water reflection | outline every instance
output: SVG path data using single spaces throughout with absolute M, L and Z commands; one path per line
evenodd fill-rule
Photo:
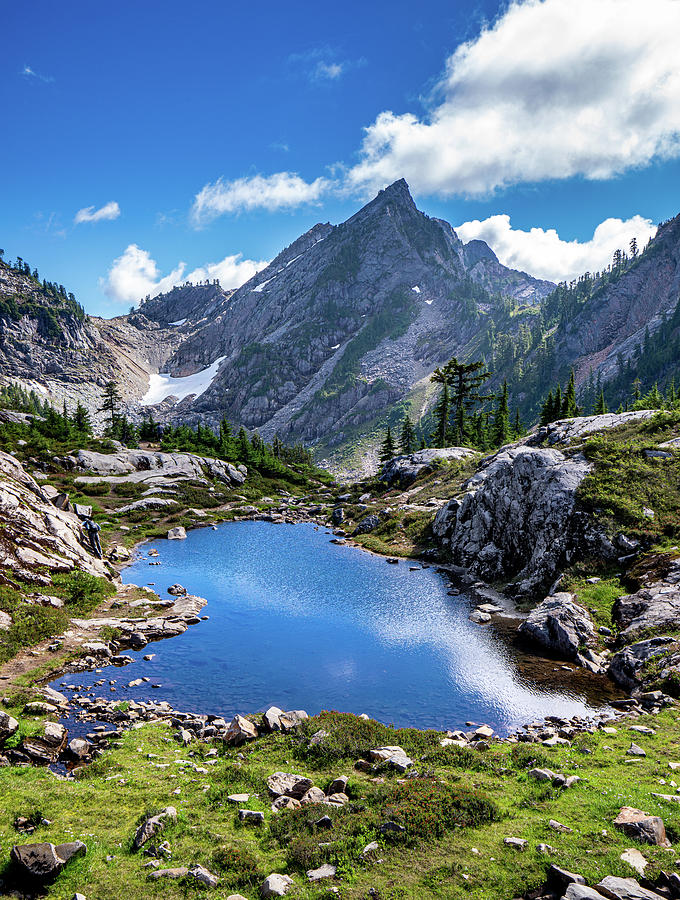
M 467 720 L 488 722 L 502 733 L 532 719 L 548 715 L 589 714 L 601 701 L 601 693 L 589 693 L 596 681 L 560 669 L 560 662 L 540 662 L 537 673 L 519 674 L 529 661 L 490 630 L 468 622 L 469 604 L 464 597 L 449 597 L 447 582 L 432 569 L 410 571 L 407 563 L 395 566 L 355 548 L 331 544 L 326 533 L 312 526 L 272 525 L 261 522 L 244 522 L 191 532 L 185 542 L 160 541 L 143 549 L 158 548 L 163 566 L 150 568 L 144 555 L 122 574 L 125 581 L 142 584 L 153 578 L 160 593 L 174 581 L 207 598 L 209 619 L 180 637 L 154 645 L 155 659 L 150 663 L 139 661 L 115 673 L 123 684 L 144 674 L 164 686 L 161 695 L 179 709 L 226 714 L 261 709 L 270 703 L 314 712 L 329 708 L 367 713 L 385 722 L 424 727 L 459 727 Z M 148 699 L 159 696 L 147 685 L 119 691 L 119 698 Z M 553 686 L 555 673 L 561 676 L 559 687 Z

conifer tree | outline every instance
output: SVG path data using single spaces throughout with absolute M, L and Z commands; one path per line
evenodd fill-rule
M 407 412 L 403 420 L 400 441 L 400 448 L 402 453 L 409 454 L 414 452 L 416 440 L 414 429 Z
M 576 416 L 580 413 L 576 401 L 575 376 L 573 368 L 572 368 L 569 381 L 562 402 L 562 416 L 571 418 Z
M 237 443 L 238 459 L 243 462 L 248 462 L 252 456 L 251 446 L 245 427 L 241 426 L 238 433 Z
M 89 435 L 92 431 L 90 417 L 88 410 L 83 405 L 80 401 L 78 401 L 73 418 L 74 427 L 81 433 Z
M 524 433 L 524 430 L 522 426 L 519 409 L 517 407 L 514 425 L 513 427 L 514 437 L 516 440 L 522 437 Z
M 540 421 L 541 425 L 546 425 L 554 420 L 554 415 L 555 403 L 552 390 L 550 390 L 547 397 L 542 406 Z
M 494 446 L 499 447 L 509 442 L 511 438 L 511 431 L 509 419 L 508 392 L 507 381 L 504 381 L 502 391 L 498 398 L 498 404 L 495 413 L 492 431 L 492 439 Z
M 122 401 L 115 381 L 111 380 L 105 385 L 102 405 L 98 411 L 108 414 L 109 420 L 109 424 L 111 431 L 115 431 L 116 422 L 118 415 L 119 406 Z
M 595 415 L 607 414 L 608 410 L 605 399 L 603 390 L 604 389 L 600 388 L 600 392 L 597 401 L 595 409 Z
M 381 446 L 380 455 L 380 461 L 384 463 L 393 458 L 396 454 L 396 452 L 390 426 L 388 426 L 384 440 Z
M 450 434 L 449 420 L 450 414 L 450 398 L 448 382 L 444 379 L 441 393 L 437 404 L 434 410 L 434 414 L 436 425 L 435 430 L 431 438 L 433 446 L 442 448 L 448 446 Z M 438 370 L 434 370 L 436 375 Z

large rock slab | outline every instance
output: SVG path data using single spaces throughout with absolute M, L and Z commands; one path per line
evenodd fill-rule
M 95 575 L 104 575 L 107 571 L 105 563 L 93 556 L 80 540 L 80 520 L 73 513 L 57 508 L 45 496 L 40 486 L 11 455 L 0 451 L 0 520 L 4 526 L 0 530 L 0 568 L 36 584 L 45 585 L 51 583 L 50 572 L 68 572 L 78 568 Z
M 208 476 L 232 485 L 242 484 L 245 480 L 246 474 L 227 462 L 213 458 L 187 453 L 171 453 L 123 448 L 114 453 L 106 454 L 81 449 L 77 456 L 78 467 L 83 471 L 93 472 L 92 476 L 80 476 L 76 481 L 83 483 L 100 480 L 105 480 L 112 483 L 121 483 L 125 481 L 144 483 L 157 483 L 188 480 L 203 480 Z
M 433 470 L 437 463 L 461 459 L 476 455 L 477 451 L 461 447 L 451 447 L 447 448 L 435 448 L 420 450 L 411 454 L 400 455 L 389 460 L 383 467 L 379 474 L 379 479 L 391 485 L 396 482 L 401 488 L 408 487 L 421 474 Z
M 523 445 L 505 448 L 486 461 L 474 476 L 467 481 L 462 499 L 454 498 L 439 510 L 433 524 L 434 534 L 453 560 L 487 581 L 512 580 L 511 593 L 532 597 L 544 595 L 563 566 L 585 555 L 614 556 L 617 550 L 595 527 L 589 515 L 577 508 L 576 493 L 581 483 L 591 470 L 591 465 L 580 453 L 568 458 L 556 449 L 544 449 Z
M 561 592 L 550 596 L 540 603 L 519 626 L 519 631 L 522 636 L 568 659 L 576 659 L 582 646 L 593 646 L 596 640 L 596 631 L 594 623 L 586 610 L 575 602 L 574 594 Z
M 577 443 L 590 434 L 614 428 L 637 421 L 643 421 L 653 417 L 658 412 L 654 410 L 639 410 L 620 413 L 608 413 L 600 415 L 574 417 L 576 418 L 558 420 L 540 428 L 534 437 L 534 441 L 541 442 L 545 441 L 552 446 L 566 445 Z

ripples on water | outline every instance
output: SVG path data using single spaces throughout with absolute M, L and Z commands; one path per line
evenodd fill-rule
M 175 581 L 209 601 L 204 611 L 211 618 L 176 638 L 148 646 L 157 655 L 150 663 L 140 660 L 145 651 L 132 654 L 138 661 L 115 673 L 119 685 L 145 674 L 164 688 L 154 692 L 149 685 L 117 691 L 116 699 L 166 699 L 179 710 L 230 715 L 264 709 L 270 704 L 316 712 L 327 709 L 365 713 L 384 722 L 402 726 L 457 728 L 467 721 L 486 722 L 503 734 L 533 719 L 551 714 L 568 716 L 593 712 L 582 693 L 585 678 L 574 674 L 574 684 L 548 690 L 520 674 L 521 659 L 492 630 L 469 623 L 470 604 L 465 597 L 448 596 L 448 582 L 431 568 L 410 572 L 408 562 L 388 566 L 384 559 L 351 547 L 331 544 L 327 533 L 310 525 L 273 525 L 262 522 L 244 522 L 191 531 L 185 541 L 159 541 L 143 546 L 139 559 L 122 573 L 124 581 L 142 585 L 153 580 L 160 595 Z M 146 554 L 152 546 L 159 550 L 162 566 L 150 568 Z M 90 673 L 77 680 L 86 685 L 103 676 Z

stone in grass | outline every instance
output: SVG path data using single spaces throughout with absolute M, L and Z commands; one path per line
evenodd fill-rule
M 513 837 L 504 838 L 504 845 L 510 848 L 523 852 L 525 851 L 528 845 L 528 841 L 524 839 Z
M 666 836 L 664 821 L 658 816 L 653 816 L 631 807 L 622 807 L 613 824 L 625 834 L 643 843 L 665 847 L 671 846 Z
M 582 875 L 570 872 L 552 863 L 548 871 L 548 881 L 555 886 L 562 892 L 571 884 L 585 885 L 585 879 Z
M 634 848 L 627 849 L 620 855 L 620 859 L 632 867 L 639 875 L 643 876 L 646 867 L 648 863 L 647 861 L 640 851 Z
M 272 804 L 271 809 L 273 813 L 277 813 L 283 809 L 301 809 L 301 802 L 295 798 L 283 795 L 276 798 Z
M 151 872 L 148 876 L 149 880 L 158 880 L 162 879 L 179 880 L 188 876 L 189 871 L 187 867 L 177 867 L 173 868 L 159 869 Z
M 563 896 L 562 900 L 604 900 L 604 895 L 592 888 L 585 885 L 575 884 L 571 884 L 567 888 Z
M 293 881 L 289 876 L 276 873 L 271 873 L 264 881 L 260 889 L 262 898 L 280 897 L 285 895 L 292 887 Z
M 647 756 L 645 750 L 632 742 L 630 748 L 625 753 L 630 756 L 643 757 Z
M 320 788 L 313 786 L 305 793 L 301 799 L 301 803 L 304 805 L 311 804 L 316 804 L 326 801 L 326 796 Z
M 329 878 L 335 877 L 337 871 L 336 866 L 326 863 L 316 869 L 306 871 L 308 880 L 311 882 L 317 882 Z
M 225 899 L 228 900 L 246 900 L 248 899 L 242 896 L 244 895 L 238 894 L 231 894 Z
M 224 742 L 234 745 L 239 745 L 258 737 L 258 732 L 257 727 L 247 719 L 237 714 L 230 723 L 225 733 L 224 738 Z
M 199 864 L 194 864 L 189 870 L 188 875 L 193 878 L 199 883 L 206 887 L 213 888 L 217 887 L 219 881 L 218 877 Z
M 147 818 L 137 829 L 133 842 L 133 849 L 138 850 L 152 837 L 163 830 L 168 821 L 175 822 L 177 817 L 177 812 L 174 807 L 168 806 L 160 811 L 157 815 Z
M 607 876 L 595 886 L 605 896 L 614 900 L 659 900 L 660 895 L 653 891 L 645 889 L 634 878 L 622 878 L 614 876 Z
M 239 809 L 239 819 L 242 823 L 258 825 L 264 823 L 264 812 L 245 809 Z
M 8 738 L 12 736 L 18 729 L 19 725 L 18 721 L 5 712 L 0 712 L 0 744 Z
M 561 833 L 573 833 L 573 829 L 551 818 L 548 823 L 550 828 Z
M 300 800 L 314 784 L 308 777 L 290 773 L 276 772 L 267 778 L 267 785 L 273 797 L 286 796 Z
M 238 793 L 227 796 L 227 801 L 234 804 L 239 805 L 243 804 L 248 802 L 250 795 L 246 793 Z
M 84 855 L 87 851 L 86 845 L 80 841 L 76 841 L 54 846 L 56 845 L 48 842 L 19 845 L 14 845 L 11 851 L 10 857 L 15 866 L 23 872 L 24 876 L 39 881 L 49 881 L 55 878 L 66 864 L 72 859 Z
M 187 535 L 184 526 L 178 526 L 168 530 L 167 535 L 167 539 L 172 540 L 179 540 L 186 539 Z

